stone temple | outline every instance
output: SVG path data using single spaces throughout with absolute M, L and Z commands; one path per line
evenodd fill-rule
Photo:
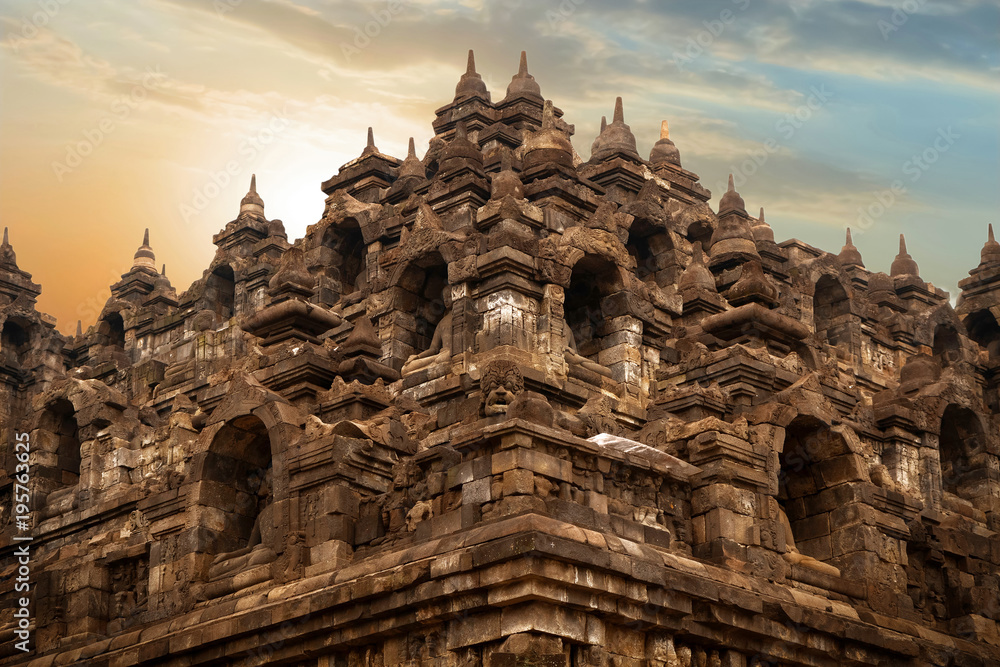
M 19 265 L 6 235 L 0 253 L 0 530 L 2 665 L 388 667 L 529 667 L 1000 666 L 1000 247 L 991 233 L 953 308 L 946 293 L 923 281 L 903 242 L 889 275 L 868 271 L 850 237 L 837 254 L 792 239 L 778 243 L 762 212 L 754 217 L 731 185 L 714 212 L 696 174 L 684 168 L 665 122 L 658 142 L 640 152 L 619 100 L 584 161 L 574 150 L 562 111 L 544 99 L 523 58 L 502 99 L 494 101 L 470 56 L 453 101 L 437 110 L 428 151 L 400 159 L 380 152 L 370 132 L 365 149 L 326 182 L 324 217 L 293 243 L 264 209 L 265 182 L 252 182 L 235 218 L 212 238 L 218 250 L 202 277 L 181 294 L 158 269 L 148 235 L 94 325 L 67 338 L 35 306 L 41 289 Z M 17 651 L 17 608 L 16 435 L 30 434 L 32 652 Z

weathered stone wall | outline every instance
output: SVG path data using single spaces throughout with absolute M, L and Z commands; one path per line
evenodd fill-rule
M 94 326 L 65 338 L 34 305 L 39 292 L 5 240 L 0 253 L 0 523 L 3 563 L 0 664 L 445 666 L 588 665 L 1000 665 L 1000 325 L 1000 246 L 990 238 L 954 309 L 945 293 L 922 281 L 903 244 L 890 275 L 868 272 L 850 239 L 837 256 L 792 239 L 778 244 L 762 213 L 755 219 L 732 187 L 715 210 L 666 133 L 643 160 L 619 104 L 584 163 L 568 141 L 573 131 L 523 67 L 496 104 L 472 66 L 434 122 L 436 135 L 423 159 L 385 156 L 373 144 L 324 184 L 325 216 L 292 244 L 279 220 L 268 220 L 254 181 L 235 218 L 213 239 L 219 250 L 201 279 L 179 295 L 156 265 L 147 237 Z M 13 441 L 23 431 L 32 437 L 34 651 L 28 656 L 14 650 Z

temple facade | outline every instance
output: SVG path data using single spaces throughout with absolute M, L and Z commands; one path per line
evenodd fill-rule
M 451 102 L 437 110 L 428 151 L 399 158 L 380 152 L 371 131 L 362 153 L 322 184 L 326 211 L 301 239 L 289 241 L 281 221 L 265 216 L 266 182 L 252 182 L 235 218 L 212 239 L 218 250 L 201 278 L 180 294 L 158 266 L 148 233 L 94 325 L 68 338 L 35 305 L 42 288 L 20 267 L 6 233 L 0 251 L 0 661 L 1 665 L 387 667 L 714 667 L 872 665 L 984 667 L 1000 664 L 1000 246 L 990 235 L 957 300 L 923 280 L 903 241 L 889 274 L 868 271 L 850 236 L 839 253 L 826 252 L 794 239 L 778 242 L 762 211 L 752 216 L 731 183 L 716 212 L 663 125 L 659 142 L 640 153 L 619 99 L 584 161 L 570 143 L 574 128 L 541 92 L 524 57 L 503 98 L 494 102 L 470 55 Z M 17 650 L 18 632 L 17 535 L 31 535 L 31 652 Z M 31 530 L 16 522 L 16 437 L 30 435 Z

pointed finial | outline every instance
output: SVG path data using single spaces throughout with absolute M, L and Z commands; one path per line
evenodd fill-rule
M 893 277 L 905 275 L 919 276 L 918 266 L 907 251 L 904 234 L 900 234 L 899 253 L 892 263 L 890 269 L 890 276 Z
M 3 237 L 3 242 L 2 240 L 3 245 L 9 245 L 8 232 L 8 228 L 6 227 L 4 228 Z M 991 229 L 991 235 L 992 233 L 992 226 Z
M 82 329 L 82 321 L 78 319 L 76 330 L 76 337 L 81 337 L 83 332 Z
M 476 73 L 475 58 L 473 49 L 469 49 L 468 56 L 467 70 L 466 74 L 472 74 Z
M 760 223 L 766 223 L 765 219 L 764 208 L 760 207 L 759 217 L 758 219 Z
M 414 137 L 410 137 L 408 144 L 408 150 L 407 157 L 411 157 L 416 158 Z
M 162 265 L 161 274 L 162 276 L 166 277 L 166 268 L 165 264 Z
M 155 274 L 155 256 L 149 244 L 149 231 L 146 227 L 144 234 L 142 245 L 137 250 L 134 256 L 133 268 L 145 268 L 150 270 Z
M 746 212 L 744 200 L 736 191 L 734 183 L 734 178 L 731 172 L 729 176 L 727 192 L 722 195 L 719 204 L 719 214 L 732 210 L 738 211 L 745 216 Z
M 620 96 L 616 98 L 615 108 L 614 111 L 613 122 L 618 123 L 624 123 L 623 104 L 622 98 Z
M 375 144 L 374 143 L 374 139 L 373 128 L 369 125 L 367 133 L 367 148 L 374 148 Z
M 526 51 L 521 50 L 520 59 L 518 74 L 521 76 L 524 76 L 528 74 L 528 70 L 527 61 Z
M 993 227 L 991 222 L 988 226 L 988 242 L 995 242 L 994 232 Z M 5 242 L 6 240 L 6 229 L 5 231 Z
M 981 252 L 981 265 L 987 264 L 992 265 L 1000 262 L 1000 246 L 995 239 L 992 223 L 988 225 L 988 240 L 984 245 Z
M 607 126 L 607 122 L 606 118 L 607 117 L 602 115 L 601 120 L 601 127 L 600 132 L 602 133 L 606 130 Z
M 728 183 L 728 187 L 727 192 L 734 192 L 735 190 L 734 182 L 734 178 L 732 173 L 729 174 Z
M 248 192 L 241 201 L 240 208 L 240 214 L 243 215 L 245 213 L 263 217 L 263 202 L 256 190 L 256 176 L 252 173 L 250 187 Z
M 669 129 L 667 120 L 663 120 L 661 123 L 660 139 L 669 139 Z
M 854 246 L 853 242 L 851 229 L 848 227 L 846 230 L 846 242 L 838 257 L 842 266 L 856 266 L 864 268 L 864 264 L 859 250 Z

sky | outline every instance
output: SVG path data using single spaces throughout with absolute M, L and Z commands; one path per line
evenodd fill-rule
M 57 317 L 63 333 L 94 323 L 114 284 L 127 269 L 147 227 L 156 256 L 179 293 L 200 277 L 216 251 L 210 238 L 234 218 L 254 172 L 267 217 L 282 219 L 292 240 L 323 214 L 321 183 L 361 152 L 370 124 L 380 151 L 404 157 L 408 136 L 426 151 L 435 109 L 450 102 L 470 48 L 495 101 L 503 98 L 522 49 L 528 52 L 529 71 L 576 129 L 573 145 L 585 160 L 603 115 L 611 116 L 616 95 L 645 157 L 666 118 L 685 167 L 699 174 L 716 207 L 730 172 L 752 215 L 762 206 L 778 240 L 793 238 L 838 253 L 848 226 L 869 270 L 888 272 L 902 232 L 924 279 L 958 296 L 957 283 L 978 263 L 988 224 L 1000 219 L 1000 2 L 965 0 L 736 0 L 656 2 L 652 0 L 379 0 L 372 2 L 317 0 L 5 0 L 0 7 L 0 224 L 7 227 L 21 267 L 43 286 L 38 308 Z

